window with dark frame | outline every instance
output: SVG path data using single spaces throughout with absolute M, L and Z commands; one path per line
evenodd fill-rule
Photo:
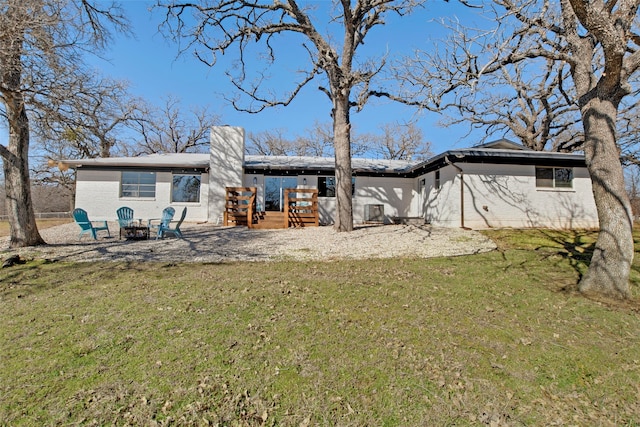
M 171 202 L 196 203 L 200 201 L 201 174 L 179 174 L 175 173 L 172 178 L 172 189 Z
M 318 197 L 335 197 L 335 177 L 318 177 Z
M 440 180 L 440 170 L 436 170 L 435 172 L 434 187 L 437 190 L 441 189 L 440 188 L 441 183 Z
M 554 186 L 557 188 L 572 188 L 573 184 L 573 170 L 570 168 L 554 168 Z
M 145 172 L 123 171 L 121 174 L 120 197 L 125 198 L 154 198 L 156 191 L 156 172 Z
M 335 197 L 336 194 L 335 177 L 318 177 L 318 197 Z M 355 193 L 355 182 L 356 178 L 352 176 L 352 197 Z
M 536 181 L 536 187 L 541 188 L 573 188 L 573 169 L 571 168 L 536 167 L 535 171 Z

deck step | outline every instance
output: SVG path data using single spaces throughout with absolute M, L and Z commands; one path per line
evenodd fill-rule
M 269 211 L 257 214 L 258 219 L 252 226 L 252 228 L 259 229 L 281 229 L 285 228 L 284 219 L 284 212 L 273 212 Z

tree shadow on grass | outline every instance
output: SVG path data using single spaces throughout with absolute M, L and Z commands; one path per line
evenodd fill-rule
M 632 297 L 626 300 L 622 300 L 599 295 L 587 295 L 578 291 L 578 284 L 589 267 L 598 235 L 598 231 L 589 230 L 556 231 L 552 230 L 537 230 L 541 235 L 549 241 L 548 245 L 541 244 L 535 249 L 544 253 L 543 259 L 553 256 L 559 256 L 569 264 L 577 274 L 577 282 L 559 288 L 560 292 L 571 295 L 577 295 L 614 309 L 628 310 L 636 313 L 640 312 L 640 298 L 636 295 L 640 287 L 640 260 L 636 260 L 632 265 L 630 278 L 632 290 Z M 634 246 L 636 254 L 640 249 L 640 230 L 634 230 Z
M 505 229 L 497 231 L 498 247 L 501 252 L 511 250 L 533 252 L 538 254 L 543 261 L 556 262 L 558 257 L 567 262 L 577 274 L 578 282 L 582 277 L 588 268 L 595 246 L 597 232 L 588 230 L 580 231 L 562 231 L 550 229 L 542 229 L 514 230 Z
M 577 230 L 560 232 L 552 230 L 537 230 L 541 235 L 550 242 L 548 245 L 540 245 L 536 250 L 550 253 L 544 257 L 555 256 L 559 256 L 566 260 L 578 275 L 578 283 L 588 268 L 595 249 L 595 245 L 597 237 L 597 232 L 593 231 Z

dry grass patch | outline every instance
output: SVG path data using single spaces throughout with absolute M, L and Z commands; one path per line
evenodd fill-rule
M 38 229 L 40 230 L 72 222 L 73 220 L 69 218 L 59 218 L 55 219 L 42 219 L 36 221 Z M 10 230 L 8 221 L 0 221 L 0 237 L 5 237 L 10 235 Z
M 582 267 L 562 244 L 534 241 L 538 236 L 516 231 L 494 235 L 500 242 L 500 252 L 454 258 L 359 261 L 204 264 L 97 263 L 77 264 L 33 262 L 0 271 L 0 346 L 3 357 L 0 367 L 0 419 L 9 425 L 79 424 L 84 425 L 331 425 L 637 425 L 640 421 L 640 320 L 637 298 L 623 308 L 589 300 L 565 290 L 577 281 Z M 633 293 L 638 296 L 638 274 L 634 273 Z

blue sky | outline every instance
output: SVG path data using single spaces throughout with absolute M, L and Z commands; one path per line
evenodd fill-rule
M 162 105 L 163 99 L 170 95 L 181 99 L 184 108 L 191 106 L 207 106 L 212 113 L 218 115 L 224 124 L 244 127 L 247 132 L 259 132 L 271 129 L 285 129 L 290 137 L 302 134 L 317 122 L 329 122 L 330 104 L 327 97 L 317 89 L 319 81 L 308 86 L 289 107 L 268 109 L 258 114 L 239 113 L 222 98 L 222 93 L 233 93 L 233 88 L 224 73 L 236 57 L 222 57 L 217 66 L 210 68 L 189 54 L 177 57 L 178 47 L 157 31 L 162 17 L 162 10 L 148 11 L 153 2 L 138 0 L 124 0 L 122 5 L 135 33 L 134 38 L 117 37 L 106 55 L 106 60 L 90 61 L 105 75 L 129 81 L 131 94 L 143 97 L 153 104 Z M 378 56 L 388 50 L 390 56 L 410 52 L 414 49 L 428 50 L 435 41 L 443 36 L 441 26 L 432 21 L 437 18 L 456 16 L 467 23 L 480 19 L 476 11 L 469 11 L 453 2 L 447 3 L 441 0 L 433 0 L 422 10 L 408 18 L 389 18 L 387 25 L 375 28 L 365 41 L 366 54 Z M 386 123 L 401 122 L 417 119 L 417 125 L 422 128 L 425 139 L 432 142 L 432 150 L 437 153 L 447 149 L 473 145 L 478 140 L 473 137 L 460 141 L 467 129 L 463 127 L 445 129 L 437 126 L 440 116 L 433 113 L 417 114 L 415 109 L 385 100 L 373 99 L 361 113 L 352 113 L 352 123 L 358 133 L 377 133 L 380 126 Z M 272 72 L 270 83 L 275 90 L 282 91 L 291 90 L 296 69 L 307 65 L 305 57 L 300 58 L 300 41 L 289 37 L 282 40 L 281 58 Z M 329 1 L 316 1 L 315 5 L 321 8 Z

